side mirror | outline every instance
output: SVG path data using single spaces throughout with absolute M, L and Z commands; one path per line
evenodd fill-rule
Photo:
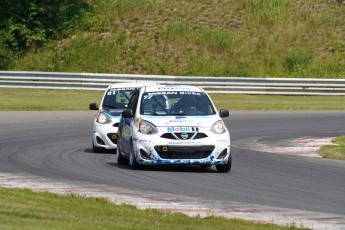
M 99 110 L 99 108 L 97 103 L 92 103 L 89 105 L 89 109 L 92 110 Z
M 225 109 L 220 109 L 220 114 L 219 112 L 220 117 L 229 117 L 229 111 Z
M 131 109 L 127 109 L 122 112 L 122 117 L 127 118 L 132 118 L 135 116 L 132 114 L 132 110 Z

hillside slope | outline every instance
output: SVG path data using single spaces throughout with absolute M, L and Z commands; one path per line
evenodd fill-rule
M 91 8 L 84 16 L 80 23 L 68 34 L 49 41 L 39 48 L 32 48 L 13 62 L 9 69 L 15 70 L 115 73 L 210 76 L 294 77 L 333 78 L 345 78 L 345 0 L 203 0 L 185 0 L 84 0 Z

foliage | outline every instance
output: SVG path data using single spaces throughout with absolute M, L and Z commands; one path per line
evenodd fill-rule
M 0 68 L 3 69 L 12 62 L 14 54 L 19 54 L 30 48 L 37 48 L 39 47 L 50 38 L 62 37 L 69 33 L 72 28 L 80 23 L 80 19 L 88 7 L 83 1 L 79 0 L 0 0 L 0 45 L 1 49 L 0 58 Z
M 335 78 L 345 78 L 345 40 L 344 19 L 345 1 L 315 0 L 229 0 L 185 1 L 167 0 L 163 1 L 151 0 L 74 0 L 66 2 L 65 10 L 80 3 L 79 11 L 74 13 L 75 17 L 61 17 L 65 23 L 59 27 L 51 27 L 56 34 L 49 36 L 37 29 L 38 39 L 42 40 L 33 44 L 39 44 L 38 48 L 24 47 L 27 51 L 18 57 L 14 55 L 12 50 L 6 50 L 1 47 L 0 58 L 3 63 L 12 63 L 7 69 L 11 70 L 115 73 L 207 76 L 292 77 Z M 57 11 L 57 15 L 64 15 L 63 10 Z
M 312 59 L 312 55 L 308 53 L 304 53 L 303 51 L 299 50 L 295 50 L 293 51 L 288 53 L 285 59 L 285 65 L 287 69 L 291 72 L 297 72 L 306 68 L 311 64 Z

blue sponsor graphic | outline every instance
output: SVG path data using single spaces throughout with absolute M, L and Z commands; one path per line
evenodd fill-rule
M 192 127 L 167 127 L 167 132 L 198 132 L 199 130 L 198 128 Z

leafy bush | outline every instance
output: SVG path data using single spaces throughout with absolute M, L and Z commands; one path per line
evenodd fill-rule
M 87 4 L 82 0 L 0 0 L 0 47 L 4 50 L 0 54 L 0 68 L 5 68 L 10 64 L 12 59 L 11 56 L 15 53 L 19 53 L 24 52 L 27 48 L 31 47 L 35 48 L 41 46 L 44 42 L 53 37 L 60 37 L 68 34 L 71 28 L 78 24 L 84 12 L 88 10 Z
M 287 69 L 291 72 L 296 72 L 300 71 L 305 68 L 307 68 L 310 64 L 312 60 L 312 55 L 308 53 L 306 53 L 298 49 L 288 53 L 285 59 L 285 65 Z

